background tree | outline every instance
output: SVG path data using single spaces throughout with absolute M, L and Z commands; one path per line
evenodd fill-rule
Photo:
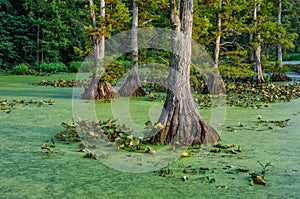
M 242 38 L 247 28 L 245 21 L 249 18 L 249 2 L 238 0 L 225 1 L 223 0 L 211 0 L 209 1 L 197 1 L 195 9 L 195 24 L 193 27 L 193 38 L 199 43 L 205 46 L 208 51 L 212 54 L 212 58 L 214 62 L 212 68 L 217 71 L 219 69 L 219 65 L 224 66 L 240 65 L 240 63 L 246 61 L 241 58 L 245 56 L 246 46 Z M 220 78 L 216 74 L 215 79 L 210 78 L 210 84 L 214 85 L 215 89 L 212 89 L 212 92 L 226 92 L 221 89 L 225 87 L 221 84 Z
M 120 89 L 119 92 L 120 95 L 126 97 L 134 96 L 137 97 L 141 96 L 145 96 L 146 94 L 142 88 L 141 88 L 139 75 L 138 70 L 138 14 L 139 14 L 138 10 L 138 6 L 136 0 L 132 0 L 132 20 L 131 41 L 131 48 L 132 46 L 131 60 L 130 73 L 125 82 Z
M 289 48 L 288 53 L 300 53 L 300 1 L 296 0 L 292 0 L 290 1 L 284 1 L 284 6 L 282 20 L 285 22 L 283 23 L 288 25 L 285 27 L 290 35 L 292 33 L 296 34 L 296 38 L 293 41 L 293 48 Z
M 31 40 L 32 35 L 28 27 L 30 26 L 28 21 L 26 18 L 27 13 L 24 9 L 24 1 L 20 1 L 12 3 L 7 0 L 1 0 L 0 3 L 0 68 L 4 69 L 8 69 L 15 65 L 26 62 L 31 63 L 34 59 L 33 55 L 34 47 L 34 41 Z
M 271 76 L 272 81 L 287 81 L 292 79 L 288 77 L 284 71 L 280 71 L 283 66 L 283 59 L 282 44 L 280 43 L 278 43 L 276 49 L 276 67 L 278 70 L 278 71 L 273 73 L 272 78 Z M 282 0 L 278 0 L 278 8 L 277 23 L 280 28 L 282 25 Z M 281 35 L 279 33 L 277 37 L 279 41 L 281 39 Z
M 196 145 L 205 144 L 215 144 L 219 139 L 218 133 L 202 119 L 194 103 L 190 87 L 190 75 L 191 53 L 193 10 L 193 0 L 182 0 L 178 1 L 174 0 L 170 0 L 170 10 L 171 14 L 170 17 L 172 30 L 174 31 L 172 37 L 172 49 L 170 65 L 169 82 L 169 87 L 164 107 L 160 116 L 158 123 L 162 124 L 164 128 L 154 136 L 154 142 L 165 144 L 177 142 L 183 145 L 187 145 L 192 144 Z
M 75 54 L 73 47 L 76 46 L 80 48 L 84 42 L 84 33 L 74 25 L 73 21 L 79 20 L 79 10 L 81 9 L 82 3 L 74 0 L 68 0 L 64 1 L 60 0 L 49 1 L 31 0 L 22 0 L 18 1 L 6 0 L 1 0 L 0 5 L 0 21 L 1 25 L 0 30 L 0 38 L 1 42 L 0 46 L 0 68 L 11 68 L 16 65 L 23 63 L 26 63 L 32 66 L 36 63 L 43 62 L 57 62 L 59 61 L 68 64 L 72 61 L 82 60 L 79 56 Z
M 115 32 L 117 32 L 126 26 L 126 24 L 129 20 L 128 10 L 124 3 L 120 2 L 108 1 L 101 0 L 99 5 L 100 11 L 98 17 L 96 15 L 96 6 L 92 0 L 89 1 L 91 24 L 93 25 L 85 26 L 85 29 L 90 39 L 90 43 L 92 43 L 94 48 L 94 70 L 91 82 L 85 89 L 85 92 L 81 95 L 85 99 L 110 99 L 119 96 L 118 92 L 111 86 L 109 79 L 109 73 L 113 75 L 107 68 L 104 63 L 105 51 L 105 37 L 108 37 Z M 125 22 L 120 24 L 120 21 Z M 111 9 L 105 9 L 106 7 Z M 86 51 L 87 54 L 90 51 Z
M 251 80 L 251 82 L 255 83 L 260 84 L 265 82 L 262 70 L 261 53 L 261 35 L 260 31 L 257 27 L 260 22 L 258 19 L 258 16 L 261 6 L 260 2 L 255 1 L 255 6 L 253 14 L 254 27 L 257 29 L 255 29 L 254 40 L 254 63 L 253 68 L 257 75 L 252 77 Z

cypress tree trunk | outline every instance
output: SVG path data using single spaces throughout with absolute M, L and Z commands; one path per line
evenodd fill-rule
M 222 0 L 219 0 L 219 9 L 216 14 L 216 21 L 217 33 L 213 55 L 213 61 L 212 72 L 216 74 L 210 76 L 208 80 L 208 84 L 210 89 L 210 94 L 216 94 L 225 93 L 225 87 L 218 72 L 219 64 L 219 57 L 221 45 L 221 41 L 222 25 L 222 18 L 221 14 L 222 10 Z
M 120 97 L 117 91 L 111 86 L 109 82 L 105 82 L 102 78 L 104 77 L 105 71 L 101 70 L 102 66 L 104 62 L 105 46 L 105 41 L 104 34 L 100 34 L 100 41 L 95 34 L 93 37 L 94 51 L 94 69 L 96 69 L 95 73 L 93 74 L 91 82 L 87 88 L 85 88 L 85 92 L 82 94 L 82 98 L 85 99 L 108 99 Z M 93 0 L 90 0 L 89 3 L 92 22 L 93 27 L 96 28 L 96 18 L 95 11 L 93 7 L 94 5 Z M 100 16 L 105 19 L 105 0 L 101 0 L 100 3 Z
M 253 83 L 260 84 L 264 83 L 265 82 L 264 77 L 262 72 L 261 57 L 261 45 L 260 38 L 261 40 L 261 35 L 258 31 L 255 36 L 256 45 L 254 48 L 254 64 L 253 68 L 254 70 L 257 74 L 257 76 L 253 76 L 250 81 Z M 253 16 L 253 20 L 255 21 L 255 25 L 257 28 L 257 15 L 260 8 L 260 4 L 259 3 L 257 4 L 256 2 Z
M 253 48 L 249 48 L 248 51 L 248 55 L 249 59 L 248 57 L 248 62 L 249 64 L 253 64 L 254 62 L 254 53 Z M 250 33 L 249 36 L 249 43 L 253 42 L 254 37 L 253 39 L 253 33 Z
M 217 34 L 215 42 L 215 46 L 213 56 L 214 65 L 213 68 L 217 69 L 219 64 L 219 56 L 221 44 L 221 39 L 222 23 L 221 16 L 222 4 L 222 0 L 219 0 L 219 9 L 216 15 L 216 20 Z
M 132 49 L 131 64 L 131 68 L 130 73 L 126 80 L 126 81 L 122 86 L 119 91 L 120 96 L 127 97 L 134 96 L 136 97 L 145 96 L 146 94 L 140 85 L 140 81 L 138 71 L 138 7 L 136 1 L 137 0 L 132 0 L 133 11 L 132 22 L 131 43 Z
M 193 10 L 193 0 L 170 0 L 171 17 L 171 24 L 173 32 L 172 39 L 172 48 L 169 77 L 169 86 L 165 103 L 161 114 L 158 123 L 162 124 L 163 129 L 153 137 L 153 141 L 160 144 L 179 143 L 182 145 L 199 145 L 203 144 L 207 145 L 214 144 L 219 141 L 220 138 L 217 132 L 202 119 L 194 103 L 194 102 L 190 87 L 190 74 L 191 52 L 192 30 L 192 22 L 193 18 L 192 14 Z

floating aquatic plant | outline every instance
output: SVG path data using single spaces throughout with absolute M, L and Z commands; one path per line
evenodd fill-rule
M 170 164 L 168 164 L 168 165 L 162 168 L 158 171 L 157 171 L 159 176 L 167 177 L 168 176 L 173 174 L 173 171 L 171 171 L 170 166 Z
M 227 83 L 226 86 L 227 93 L 226 96 L 226 101 L 228 105 L 233 106 L 256 108 L 268 107 L 270 102 L 271 103 L 282 101 L 288 102 L 293 99 L 300 98 L 300 85 L 296 83 L 292 84 L 273 84 L 269 83 L 263 84 L 238 83 L 231 83 Z M 207 94 L 199 94 L 195 96 L 195 100 L 198 104 L 200 109 L 201 108 L 211 107 L 212 104 L 211 95 Z
M 200 179 L 203 184 L 211 184 L 216 182 L 216 179 L 214 177 L 204 176 L 206 177 L 201 177 Z
M 44 105 L 52 105 L 56 102 L 55 101 L 50 99 L 51 100 L 42 100 L 44 99 L 38 100 L 31 100 L 27 101 L 23 99 L 19 100 L 13 100 L 10 102 L 6 99 L 2 100 L 0 100 L 0 110 L 2 110 L 7 113 L 9 113 L 18 106 L 27 106 L 31 104 L 35 104 L 39 106 L 37 107 L 40 107 Z
M 269 167 L 273 167 L 273 165 L 269 162 L 265 164 L 264 164 L 259 161 L 257 161 L 262 168 L 261 172 L 251 171 L 249 172 L 250 178 L 250 183 L 253 187 L 254 184 L 266 185 L 265 178 L 266 172 L 268 171 L 267 168 Z
M 218 143 L 212 147 L 214 147 L 214 149 L 211 149 L 210 152 L 215 153 L 221 153 L 222 151 L 226 153 L 237 154 L 239 153 L 237 152 L 242 152 L 242 146 L 239 145 L 237 149 L 236 150 L 231 148 L 237 147 L 236 146 L 235 144 L 223 145 L 219 142 L 220 143 Z
M 89 84 L 88 80 L 64 80 L 60 79 L 56 81 L 52 80 L 44 80 L 40 82 L 38 82 L 30 83 L 33 85 L 45 86 L 62 87 L 84 87 L 88 85 Z
M 68 123 L 63 122 L 60 124 L 64 127 L 64 131 L 60 133 L 55 135 L 56 139 L 66 143 L 80 142 L 77 152 L 87 152 L 85 156 L 93 159 L 94 155 L 91 151 L 94 149 L 98 148 L 97 141 L 101 146 L 110 147 L 115 147 L 119 150 L 135 151 L 148 153 L 154 155 L 157 153 L 152 147 L 146 145 L 149 140 L 146 140 L 142 137 L 138 137 L 134 136 L 134 131 L 124 125 L 119 124 L 116 120 L 111 119 L 104 121 L 81 121 L 77 123 L 70 122 Z M 152 123 L 147 125 L 150 126 L 155 129 L 155 127 L 159 124 L 152 126 Z M 145 124 L 145 128 L 147 127 Z
M 261 116 L 259 115 L 257 116 L 258 122 L 259 124 L 264 123 L 268 124 L 272 124 L 272 123 L 276 125 L 277 126 L 281 127 L 282 128 L 286 127 L 287 123 L 291 120 L 290 119 L 280 120 L 263 120 Z M 272 129 L 272 127 L 269 127 L 269 129 Z
M 55 140 L 53 139 L 51 139 L 51 143 L 49 146 L 48 140 L 45 141 L 41 147 L 42 152 L 43 150 L 47 150 L 48 154 L 52 153 L 51 152 L 52 147 L 53 148 L 55 148 L 56 144 L 55 146 Z

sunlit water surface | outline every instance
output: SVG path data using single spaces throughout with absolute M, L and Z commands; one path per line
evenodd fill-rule
M 137 174 L 122 172 L 103 165 L 100 161 L 82 158 L 84 154 L 75 152 L 78 147 L 75 143 L 69 145 L 58 143 L 50 158 L 40 148 L 43 142 L 63 130 L 60 125 L 61 121 L 72 122 L 72 108 L 71 104 L 72 88 L 39 87 L 30 85 L 27 83 L 48 78 L 55 79 L 59 76 L 47 77 L 34 77 L 0 76 L 0 99 L 55 99 L 55 105 L 51 106 L 38 107 L 34 106 L 18 107 L 10 113 L 0 112 L 0 198 L 108 198 L 262 198 L 300 198 L 300 99 L 287 103 L 278 103 L 259 109 L 227 107 L 225 121 L 221 134 L 222 144 L 234 144 L 243 146 L 243 152 L 236 154 L 231 154 L 223 152 L 219 154 L 210 153 L 205 155 L 201 153 L 188 158 L 180 158 L 169 167 L 173 174 L 166 177 L 162 177 L 153 172 Z M 238 167 L 259 172 L 261 168 L 257 161 L 264 163 L 269 162 L 273 165 L 267 173 L 265 178 L 267 186 L 256 185 L 250 186 L 248 172 L 234 172 Z M 258 114 L 265 120 L 290 120 L 285 128 L 281 128 L 272 124 L 258 125 L 256 118 Z M 210 168 L 205 174 L 192 175 L 183 173 L 184 168 L 188 166 Z M 98 113 L 103 119 L 111 117 L 111 113 L 104 111 L 109 109 L 109 104 L 98 104 L 98 108 L 104 112 Z M 201 113 L 206 120 L 210 120 L 210 110 L 201 110 Z M 208 176 L 215 179 L 215 183 L 205 183 L 202 178 Z M 235 131 L 227 131 L 225 126 L 235 128 Z M 186 182 L 181 179 L 185 174 L 188 179 Z M 65 79 L 73 77 L 60 75 Z M 233 167 L 228 169 L 227 165 Z

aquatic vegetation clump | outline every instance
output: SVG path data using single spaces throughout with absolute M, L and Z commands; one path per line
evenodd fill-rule
M 269 103 L 282 102 L 288 102 L 292 100 L 300 97 L 300 85 L 296 83 L 292 84 L 273 84 L 269 83 L 263 84 L 238 83 L 237 83 L 232 82 L 226 84 L 227 95 L 226 96 L 227 104 L 231 106 L 248 107 L 255 108 L 268 107 Z M 211 99 L 211 95 L 205 94 L 197 94 L 195 100 L 199 104 L 199 108 L 211 107 L 212 103 Z
M 105 121 L 83 121 L 83 120 L 78 123 L 74 123 L 70 122 L 68 123 L 62 122 L 62 126 L 66 129 L 60 133 L 55 135 L 56 139 L 67 143 L 76 142 L 82 142 L 83 147 L 82 144 L 78 152 L 83 151 L 83 149 L 96 149 L 98 144 L 108 146 L 115 146 L 118 150 L 123 149 L 131 151 L 142 151 L 155 155 L 156 151 L 152 148 L 148 146 L 143 145 L 148 142 L 143 137 L 134 137 L 134 131 L 124 125 L 119 124 L 116 120 L 110 119 Z
M 280 120 L 263 120 L 261 116 L 256 119 L 258 119 L 258 123 L 261 124 L 265 123 L 266 124 L 275 124 L 275 126 L 278 126 L 282 128 L 286 127 L 287 123 L 291 120 L 290 119 Z M 273 129 L 271 128 L 273 127 L 269 126 L 270 129 Z
M 212 153 L 219 153 L 223 152 L 233 154 L 238 154 L 238 152 L 242 152 L 242 146 L 240 145 L 236 148 L 238 149 L 232 149 L 237 146 L 235 144 L 223 145 L 220 143 L 218 143 L 212 147 L 215 147 L 209 151 Z
M 0 110 L 2 110 L 7 113 L 9 113 L 13 110 L 18 106 L 27 106 L 31 104 L 35 104 L 39 107 L 41 107 L 45 105 L 52 105 L 56 102 L 55 101 L 50 99 L 51 100 L 31 100 L 27 101 L 23 99 L 19 100 L 13 100 L 10 102 L 6 99 L 4 100 L 0 100 Z
M 50 146 L 48 142 L 50 141 L 47 140 L 45 141 L 41 147 L 42 152 L 44 150 L 46 150 L 48 154 L 51 154 L 51 150 L 53 147 L 54 149 L 56 145 L 55 144 L 55 140 L 53 139 L 52 138 L 50 142 L 51 142 Z
M 90 83 L 86 80 L 64 80 L 60 79 L 56 81 L 54 80 L 44 80 L 40 82 L 37 82 L 31 83 L 32 85 L 45 86 L 62 87 L 85 87 Z
M 266 185 L 265 178 L 266 172 L 268 171 L 267 168 L 269 167 L 273 167 L 273 165 L 269 162 L 265 164 L 263 164 L 259 161 L 257 161 L 261 167 L 262 168 L 261 172 L 251 171 L 249 173 L 250 177 L 249 181 L 250 179 L 250 183 L 253 187 L 254 184 Z

